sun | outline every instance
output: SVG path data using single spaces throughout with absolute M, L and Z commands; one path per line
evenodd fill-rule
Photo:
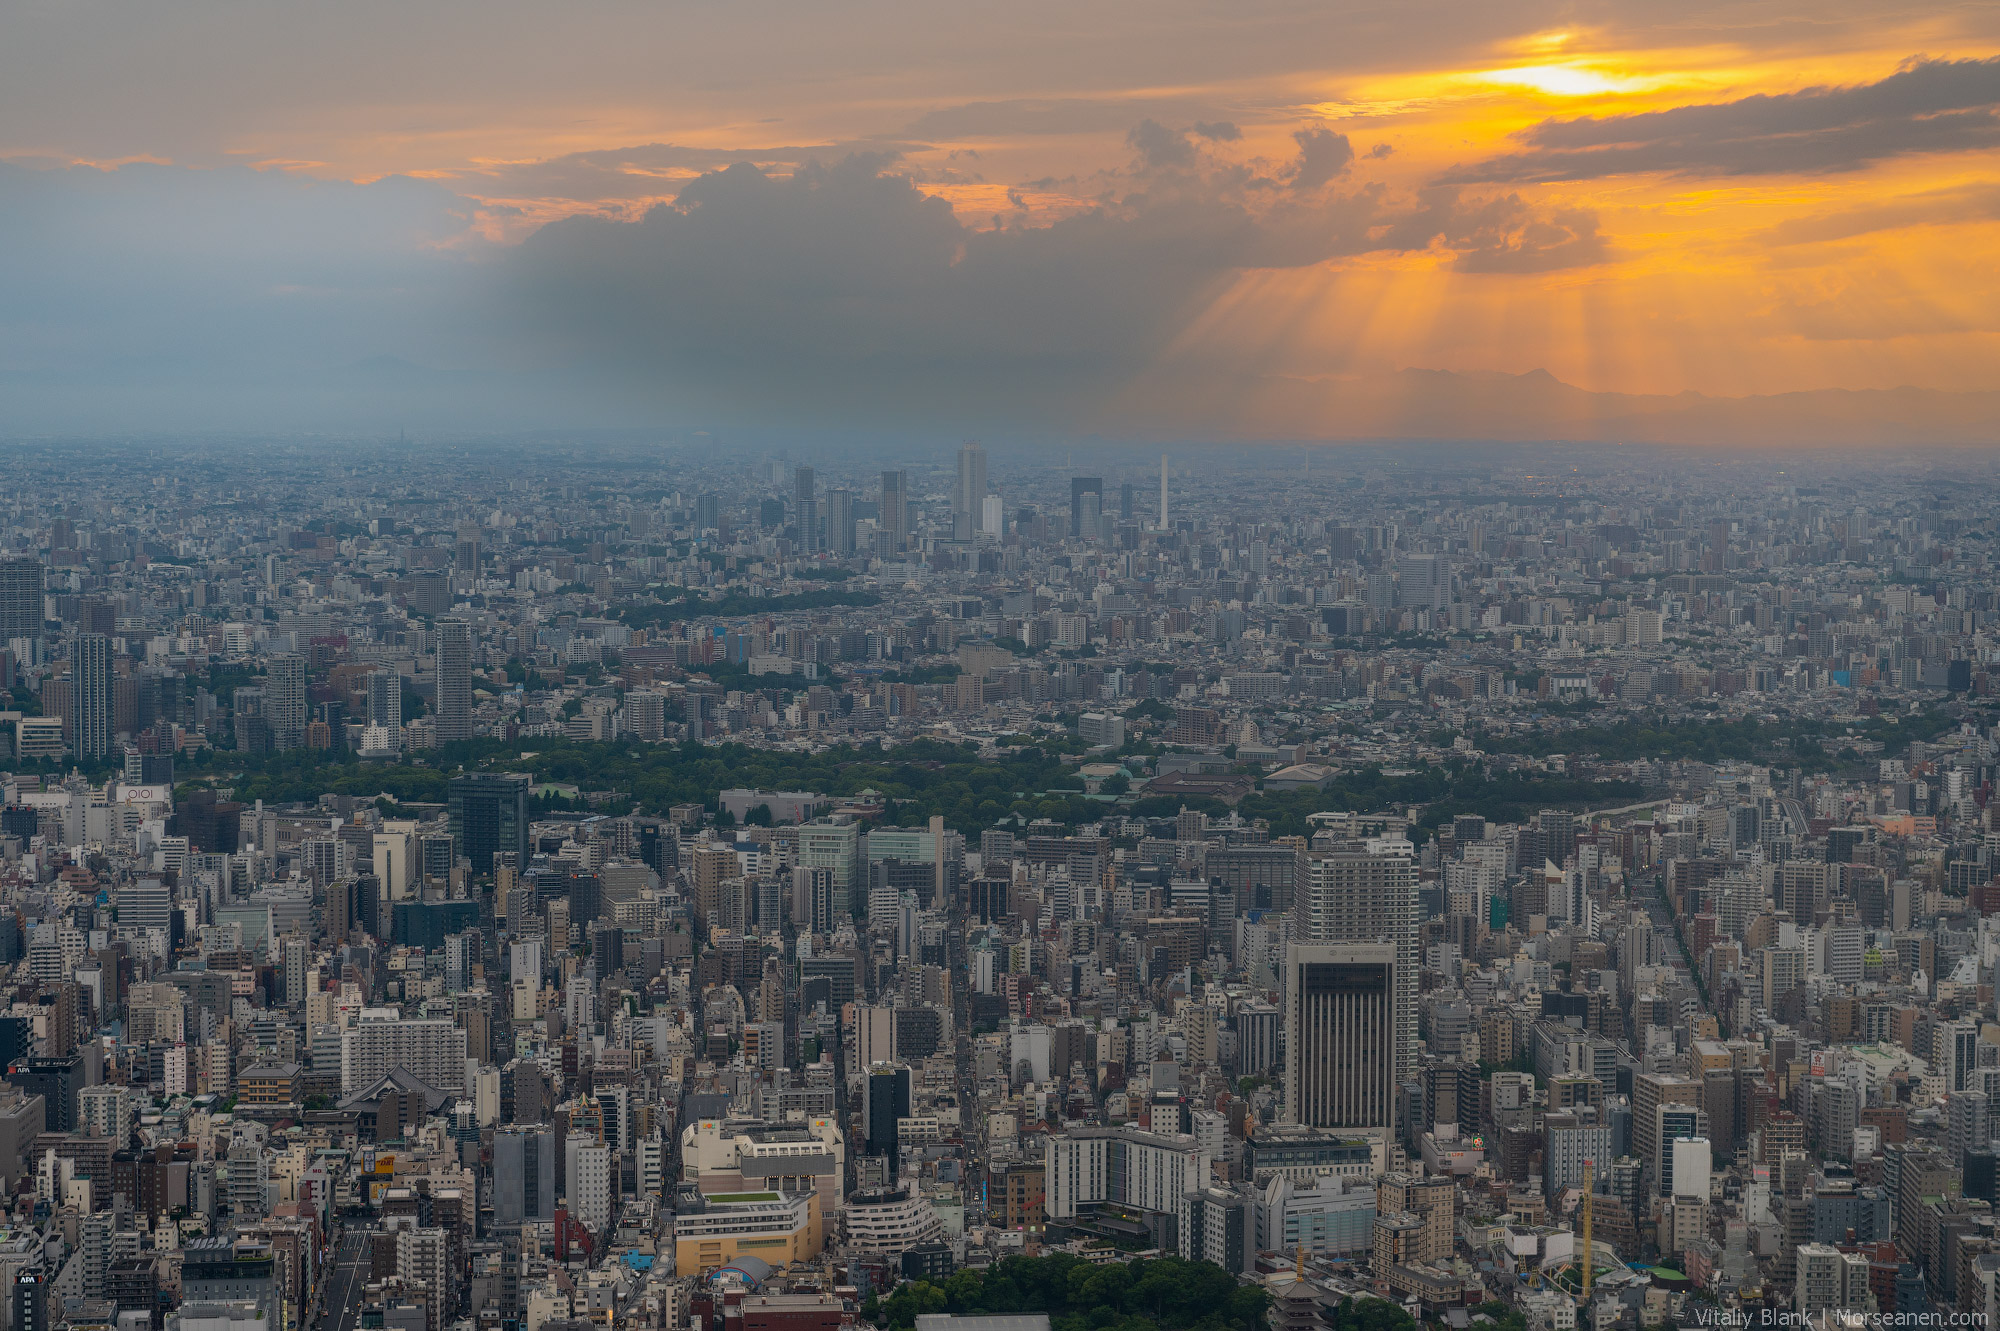
M 1654 81 L 1627 74 L 1617 74 L 1582 60 L 1524 65 L 1473 72 L 1471 80 L 1497 86 L 1525 89 L 1553 97 L 1584 97 L 1641 91 L 1654 85 Z

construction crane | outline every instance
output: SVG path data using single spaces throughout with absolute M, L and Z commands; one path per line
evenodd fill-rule
M 1592 1244 L 1593 1201 L 1594 1191 L 1594 1160 L 1586 1159 L 1583 1163 L 1582 1234 L 1582 1260 L 1579 1303 L 1587 1307 L 1590 1295 L 1594 1262 L 1594 1250 Z

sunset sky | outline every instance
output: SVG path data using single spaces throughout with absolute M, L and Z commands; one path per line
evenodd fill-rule
M 31 0 L 10 8 L 0 46 L 0 400 L 24 430 L 311 427 L 395 418 L 437 425 L 750 421 L 1147 434 L 1307 437 L 1397 431 L 1412 370 L 1549 376 L 1593 393 L 1739 395 L 1903 386 L 1963 394 L 2000 388 L 2000 4 L 1852 3 L 1085 3 L 377 3 L 282 5 Z

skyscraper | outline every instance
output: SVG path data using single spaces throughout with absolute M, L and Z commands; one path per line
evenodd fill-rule
M 1416 875 L 1409 841 L 1383 839 L 1347 843 L 1340 849 L 1311 854 L 1304 891 L 1294 895 L 1293 938 L 1309 943 L 1384 942 L 1395 947 L 1395 1083 L 1400 1086 L 1414 1066 L 1416 1036 L 1417 924 Z
M 298 655 L 287 653 L 271 657 L 266 686 L 266 712 L 273 749 L 281 751 L 299 748 L 304 744 L 308 713 L 305 660 Z
M 850 556 L 854 553 L 855 523 L 853 508 L 854 495 L 850 489 L 834 488 L 827 493 L 827 509 L 824 534 L 825 548 L 838 557 Z
M 500 772 L 472 772 L 454 776 L 448 784 L 448 814 L 455 854 L 470 861 L 476 874 L 492 873 L 495 853 L 514 853 L 517 863 L 528 862 L 528 797 L 531 780 L 526 773 Z
M 805 465 L 795 469 L 794 484 L 794 505 L 798 550 L 809 552 L 823 548 L 819 508 L 814 469 Z
M 909 521 L 907 480 L 905 471 L 898 469 L 881 471 L 880 516 L 878 520 L 878 554 L 886 555 L 898 553 L 908 548 Z
M 1409 608 L 1440 610 L 1447 609 L 1451 602 L 1451 569 L 1448 557 L 1436 554 L 1405 554 L 1399 560 L 1399 602 Z
M 953 540 L 970 542 L 977 532 L 982 514 L 983 501 L 987 492 L 987 463 L 985 451 L 981 445 L 968 442 L 959 449 L 957 460 L 958 468 L 953 503 Z
M 612 1216 L 612 1176 L 610 1147 L 590 1134 L 571 1131 L 566 1142 L 566 1201 L 569 1214 L 593 1234 L 600 1234 L 608 1226 Z
M 1075 476 L 1071 478 L 1070 535 L 1073 539 L 1097 539 L 1100 533 L 1096 528 L 1094 519 L 1102 512 L 1102 477 Z M 1092 520 L 1091 529 L 1086 529 L 1086 517 Z M 1087 505 L 1086 496 L 1092 497 Z
M 1291 1036 L 1286 1062 L 1284 1108 L 1285 1120 L 1307 1126 L 1366 1132 L 1387 1139 L 1395 1135 L 1399 1061 L 1395 1056 L 1399 1016 L 1399 958 L 1394 944 L 1377 942 L 1332 944 L 1294 943 L 1286 950 L 1285 1025 Z
M 555 1170 L 556 1154 L 554 1130 L 546 1125 L 508 1125 L 495 1131 L 493 1144 L 494 1224 L 501 1229 L 515 1229 L 525 1222 L 547 1222 L 553 1219 L 556 1196 Z
M 390 732 L 392 746 L 399 746 L 402 721 L 402 677 L 397 670 L 386 668 L 379 668 L 367 676 L 367 717 L 369 725 L 383 728 Z
M 38 558 L 25 556 L 0 559 L 0 649 L 16 638 L 38 639 L 43 631 L 44 617 L 44 567 Z
M 74 693 L 71 702 L 75 719 L 75 745 L 78 756 L 85 760 L 102 760 L 110 756 L 112 737 L 112 676 L 110 639 L 101 634 L 84 633 L 77 636 L 72 667 Z
M 449 617 L 438 621 L 435 678 L 436 702 L 436 737 L 441 744 L 461 741 L 472 737 L 471 710 L 471 641 L 469 624 L 463 618 Z
M 886 1155 L 888 1159 L 888 1178 L 892 1186 L 899 1173 L 900 1158 L 897 1120 L 911 1114 L 911 1068 L 903 1064 L 877 1063 L 869 1068 L 865 1085 L 865 1102 L 866 1150 L 869 1155 Z

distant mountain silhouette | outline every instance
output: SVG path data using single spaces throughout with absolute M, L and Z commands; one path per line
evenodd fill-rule
M 1393 374 L 1348 380 L 1265 380 L 1259 388 L 1263 419 L 1300 421 L 1302 435 L 1339 438 L 1619 442 L 1697 445 L 1815 445 L 1837 447 L 2000 444 L 2000 391 L 1958 393 L 1910 387 L 1853 390 L 1831 389 L 1737 398 L 1701 394 L 1647 395 L 1589 391 L 1566 384 L 1543 369 L 1517 375 L 1410 369 Z

